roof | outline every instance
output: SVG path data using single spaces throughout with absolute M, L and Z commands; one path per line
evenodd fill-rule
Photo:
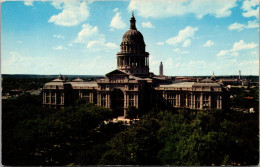
M 84 82 L 68 82 L 74 87 L 98 87 L 98 86 L 97 82 L 86 82 L 82 81 Z
M 194 83 L 194 86 L 210 86 L 213 87 L 211 86 L 217 87 L 215 86 L 219 87 L 222 86 L 220 84 L 215 82 L 211 83 L 203 82 L 198 82 Z
M 126 73 L 117 69 L 115 70 L 114 70 L 106 74 L 106 76 L 115 75 L 113 74 L 122 75 L 130 75 Z
M 159 87 L 172 88 L 170 87 L 175 88 L 180 88 L 184 87 L 187 88 L 191 88 L 194 84 L 196 82 L 175 82 L 177 83 L 167 84 L 163 84 L 159 85 Z
M 214 83 L 216 82 L 211 79 L 207 79 L 209 78 L 205 79 L 204 79 L 199 82 L 200 83 Z
M 58 78 L 51 81 L 52 82 L 64 82 L 64 80 Z
M 73 82 L 84 82 L 84 80 L 79 78 L 75 79 L 74 78 Z

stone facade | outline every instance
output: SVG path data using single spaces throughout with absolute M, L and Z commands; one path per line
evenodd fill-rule
M 143 36 L 136 28 L 134 15 L 131 16 L 130 23 L 130 28 L 123 36 L 120 47 L 121 51 L 117 53 L 117 69 L 107 74 L 105 78 L 90 82 L 86 82 L 79 78 L 69 82 L 67 81 L 61 76 L 54 80 L 44 85 L 43 90 L 43 106 L 63 107 L 69 105 L 76 100 L 80 98 L 84 99 L 88 102 L 111 109 L 118 112 L 118 115 L 126 116 L 126 111 L 128 107 L 145 108 L 151 107 L 157 104 L 157 102 L 162 101 L 170 106 L 180 108 L 188 108 L 197 110 L 206 109 L 222 109 L 223 104 L 223 91 L 222 84 L 218 83 L 211 79 L 207 79 L 196 82 L 173 82 L 167 77 L 159 77 L 150 72 L 149 71 L 149 53 L 145 51 L 145 45 Z M 163 68 L 161 63 L 160 70 L 160 76 L 163 76 Z

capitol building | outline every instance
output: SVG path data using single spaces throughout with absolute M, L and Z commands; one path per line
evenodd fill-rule
M 217 82 L 213 75 L 211 78 L 198 81 L 188 82 L 172 81 L 171 78 L 163 75 L 163 63 L 160 64 L 160 75 L 155 75 L 149 71 L 149 54 L 146 50 L 146 47 L 143 35 L 136 29 L 136 21 L 133 13 L 130 22 L 130 29 L 123 35 L 120 47 L 120 52 L 117 53 L 117 69 L 106 74 L 106 77 L 95 81 L 90 81 L 88 82 L 78 78 L 72 81 L 66 81 L 61 75 L 56 79 L 44 85 L 43 90 L 43 105 L 46 106 L 58 108 L 62 108 L 71 104 L 75 101 L 80 98 L 84 99 L 88 102 L 111 109 L 118 112 L 120 116 L 126 116 L 126 110 L 130 107 L 135 107 L 139 109 L 146 109 L 163 103 L 170 107 L 181 108 L 188 108 L 192 110 L 217 109 L 222 109 L 225 89 L 224 89 L 222 84 Z

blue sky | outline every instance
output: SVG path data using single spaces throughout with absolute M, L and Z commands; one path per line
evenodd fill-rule
M 129 20 L 133 10 L 137 21 L 137 29 L 143 34 L 146 45 L 146 49 L 150 54 L 150 71 L 158 75 L 160 61 L 164 63 L 164 74 L 171 76 L 211 75 L 214 70 L 215 75 L 238 75 L 238 71 L 242 70 L 242 75 L 259 75 L 259 0 L 153 0 L 105 1 L 79 1 L 67 0 L 43 1 L 4 1 L 1 5 L 1 74 L 54 74 L 103 75 L 116 69 L 116 53 L 120 51 L 119 47 L 124 33 L 129 29 Z

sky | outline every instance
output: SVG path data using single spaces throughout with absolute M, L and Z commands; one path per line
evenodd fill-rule
M 129 20 L 133 10 L 135 16 L 137 29 L 143 34 L 146 47 L 146 51 L 150 53 L 149 59 L 150 73 L 159 74 L 160 61 L 164 66 L 164 74 L 170 76 L 194 76 L 212 75 L 213 71 L 215 75 L 238 75 L 239 69 L 243 75 L 259 75 L 259 0 L 153 0 L 97 1 L 93 0 L 89 1 L 58 0 L 52 1 L 28 1 L 2 1 L 1 6 L 1 74 L 39 74 L 90 75 L 104 75 L 116 68 L 116 54 L 120 51 L 119 47 L 124 33 L 129 29 Z

